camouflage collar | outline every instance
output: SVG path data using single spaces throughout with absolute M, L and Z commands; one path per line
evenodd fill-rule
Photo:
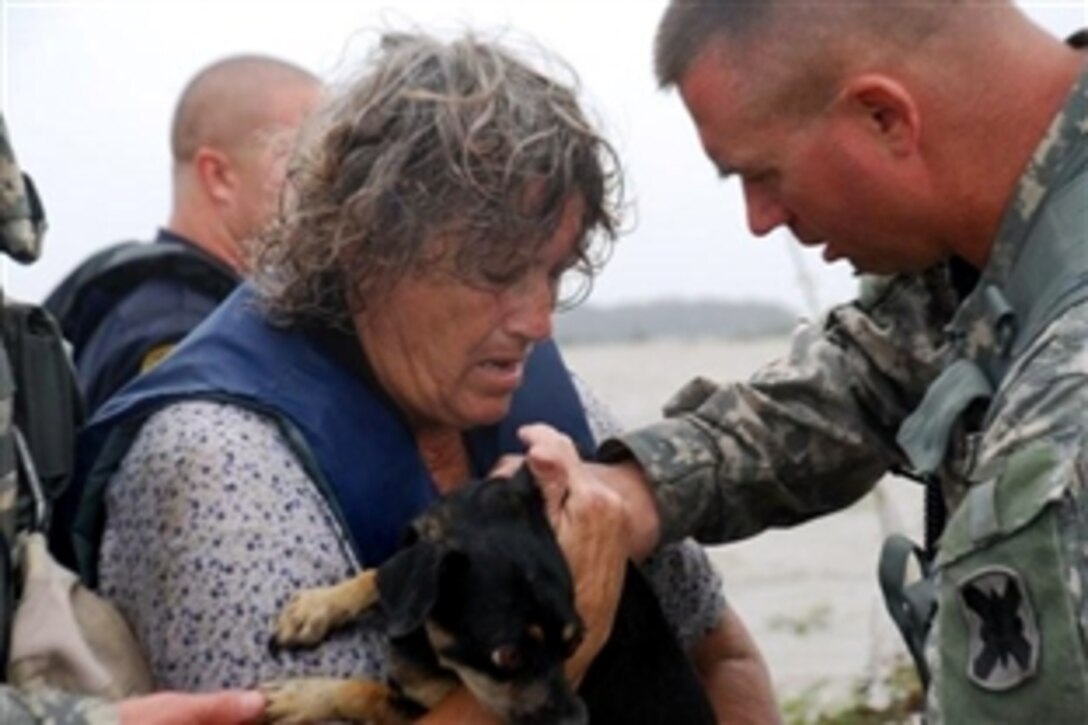
M 1016 261 L 1023 241 L 1040 206 L 1051 189 L 1059 188 L 1068 175 L 1068 168 L 1074 164 L 1074 158 L 1088 152 L 1084 147 L 1088 144 L 1088 65 L 1070 93 L 1064 106 L 1054 119 L 1031 159 L 1015 190 L 1012 203 L 1005 214 L 988 263 L 982 277 L 1000 285 L 1005 281 Z
M 1052 192 L 1060 191 L 1088 165 L 1088 64 L 1034 152 L 1015 189 L 1012 202 L 1005 213 L 987 265 L 982 271 L 979 283 L 957 312 L 949 329 L 959 353 L 973 359 L 987 356 L 1011 340 L 1002 339 L 1001 319 L 1008 319 L 1013 310 L 994 296 L 994 290 L 1002 290 L 1011 296 L 1009 303 L 1019 311 L 1027 300 L 1016 300 L 1017 292 L 1009 289 L 1022 282 L 1024 261 L 1029 255 L 1023 254 L 1029 238 L 1038 234 L 1037 224 L 1040 213 Z
M 1088 302 L 1088 213 L 1081 195 L 1088 192 L 1088 70 L 1081 77 L 1037 149 L 1017 187 L 1014 201 L 1007 211 L 990 260 L 976 286 L 958 310 L 948 330 L 952 360 L 926 391 L 920 406 L 902 423 L 896 438 L 917 472 L 935 473 L 945 457 L 953 428 L 970 406 L 986 400 L 988 419 L 1001 407 L 992 403 L 1008 373 L 1043 329 L 1069 309 Z

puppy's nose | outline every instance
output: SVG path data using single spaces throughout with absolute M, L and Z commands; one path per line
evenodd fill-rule
M 589 725 L 588 710 L 579 696 L 571 689 L 560 671 L 557 676 L 547 681 L 547 696 L 543 706 L 530 713 L 521 713 L 510 719 L 511 725 Z
M 580 698 L 572 694 L 569 703 L 568 712 L 561 715 L 555 722 L 559 725 L 588 725 L 589 721 L 588 713 L 584 704 Z
M 509 720 L 511 725 L 589 725 L 589 719 L 587 710 L 583 702 L 575 695 L 564 706 L 563 712 L 546 707 L 532 714 L 513 717 Z

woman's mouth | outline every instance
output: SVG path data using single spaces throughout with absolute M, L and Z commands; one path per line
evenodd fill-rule
M 497 358 L 485 360 L 479 364 L 479 368 L 491 384 L 504 389 L 516 389 L 521 383 L 524 371 L 525 361 L 521 358 Z

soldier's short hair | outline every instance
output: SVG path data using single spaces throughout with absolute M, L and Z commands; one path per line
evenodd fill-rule
M 901 55 L 921 46 L 926 38 L 947 24 L 955 9 L 966 7 L 967 0 L 850 0 L 671 0 L 659 23 L 655 39 L 654 62 L 658 84 L 666 89 L 679 83 L 697 58 L 717 43 L 741 49 L 730 58 L 753 58 L 746 72 L 761 73 L 760 82 L 780 85 L 773 95 L 777 111 L 803 110 L 822 105 L 845 69 L 859 57 L 873 57 L 879 54 Z M 1009 6 L 1009 0 L 990 0 L 993 6 Z

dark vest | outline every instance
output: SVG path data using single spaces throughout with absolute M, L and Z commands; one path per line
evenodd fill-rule
M 239 283 L 235 272 L 190 241 L 166 230 L 161 229 L 154 243 L 126 241 L 96 252 L 71 272 L 46 299 L 44 306 L 56 317 L 71 348 L 87 410 L 93 412 L 142 370 L 146 354 L 164 346 L 173 346 L 200 323 Z
M 275 328 L 265 321 L 248 286 L 243 286 L 162 363 L 130 384 L 102 408 L 80 437 L 78 485 L 74 532 L 79 570 L 92 584 L 96 579 L 97 552 L 104 522 L 102 494 L 144 421 L 155 411 L 180 400 L 215 400 L 241 405 L 276 421 L 304 468 L 321 489 L 341 523 L 360 562 L 371 567 L 386 559 L 396 548 L 402 529 L 436 497 L 436 489 L 419 455 L 415 439 L 405 420 L 368 376 L 351 369 L 324 336 Z M 519 425 L 544 421 L 572 436 L 584 456 L 592 454 L 595 445 L 576 390 L 553 342 L 537 344 L 526 366 L 524 383 L 514 397 L 509 415 L 498 424 L 467 431 L 466 439 L 475 476 L 484 474 L 502 454 L 524 450 L 515 434 Z

